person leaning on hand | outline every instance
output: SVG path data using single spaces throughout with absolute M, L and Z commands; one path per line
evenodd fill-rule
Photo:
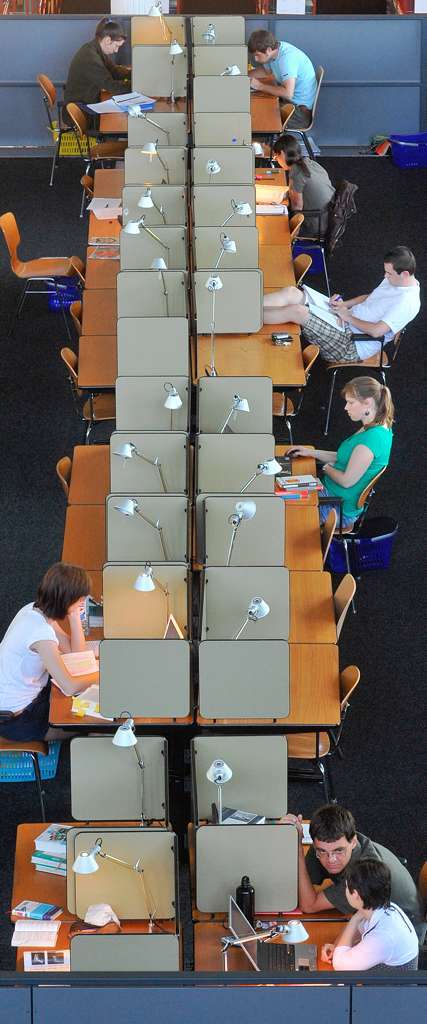
M 117 64 L 110 58 L 117 53 L 126 39 L 126 33 L 120 23 L 111 18 L 104 18 L 97 26 L 94 39 L 82 46 L 76 53 L 71 62 L 64 91 L 64 105 L 72 102 L 79 104 L 92 104 L 99 101 L 101 90 L 112 94 L 127 93 L 130 89 L 130 68 Z
M 286 42 L 279 42 L 271 32 L 264 30 L 257 30 L 251 34 L 248 43 L 249 58 L 259 66 L 249 72 L 252 89 L 256 89 L 270 95 L 277 96 L 281 105 L 291 103 L 296 107 L 292 117 L 286 122 L 287 127 L 305 129 L 311 122 L 312 110 L 316 94 L 317 82 L 314 68 L 308 56 L 301 50 Z M 270 72 L 277 83 L 273 85 L 258 81 Z
M 0 710 L 13 712 L 13 717 L 0 724 L 0 735 L 5 739 L 20 740 L 52 739 L 58 734 L 53 730 L 49 731 L 49 714 L 50 676 L 56 680 L 65 694 L 71 696 L 86 688 L 88 684 L 87 676 L 74 677 L 67 671 L 60 653 L 84 651 L 86 646 L 81 617 L 91 585 L 89 576 L 82 568 L 59 561 L 49 568 L 39 585 L 36 600 L 24 606 L 14 617 L 0 644 Z
M 354 866 L 368 859 L 383 863 L 389 868 L 391 879 L 391 899 L 402 909 L 414 926 L 420 942 L 424 939 L 426 928 L 422 906 L 414 881 L 407 870 L 390 850 L 356 831 L 355 821 L 350 811 L 338 805 L 332 804 L 320 807 L 312 816 L 310 824 L 310 834 L 313 842 L 305 857 L 302 842 L 303 832 L 301 815 L 286 815 L 285 822 L 296 825 L 299 833 L 299 860 L 298 873 L 299 907 L 306 914 L 318 913 L 334 908 L 344 915 L 354 914 L 354 909 L 346 895 L 346 873 Z M 320 891 L 315 891 L 314 885 L 322 885 L 326 880 L 331 882 Z

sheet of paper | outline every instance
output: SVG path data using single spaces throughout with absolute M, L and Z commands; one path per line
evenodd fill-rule
M 12 947 L 31 946 L 51 948 L 55 946 L 60 925 L 60 922 L 37 922 L 26 920 L 21 920 L 16 923 L 11 942 Z
M 331 310 L 328 297 L 314 289 L 303 285 L 303 290 L 308 299 L 310 312 L 337 329 L 344 334 L 345 327 L 341 320 Z
M 288 215 L 288 207 L 281 204 L 256 204 L 256 215 Z
M 122 215 L 121 199 L 115 198 L 93 198 L 87 208 L 89 211 L 93 212 L 96 218 L 101 220 L 117 218 Z
M 93 648 L 87 648 L 83 651 L 79 652 L 73 652 L 62 654 L 62 659 L 66 668 L 72 676 L 77 676 L 90 674 L 98 671 L 98 667 Z
M 70 950 L 55 950 L 55 954 L 43 950 L 36 952 L 30 950 L 24 952 L 24 971 L 70 971 Z
M 156 101 L 152 98 L 138 92 L 133 92 L 126 94 L 120 94 L 109 99 L 95 104 L 87 104 L 88 109 L 92 110 L 95 114 L 114 113 L 125 113 L 130 106 L 140 105 L 142 109 L 150 109 L 154 106 Z

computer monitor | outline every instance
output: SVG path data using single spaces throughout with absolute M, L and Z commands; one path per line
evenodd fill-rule
M 241 948 L 254 969 L 260 971 L 257 960 L 258 943 L 255 939 L 247 944 L 244 941 L 245 938 L 256 936 L 256 933 L 243 913 L 238 906 L 234 898 L 230 894 L 229 899 L 229 909 L 228 926 L 234 937 L 241 942 Z

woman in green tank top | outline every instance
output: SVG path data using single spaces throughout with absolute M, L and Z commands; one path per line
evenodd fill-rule
M 393 437 L 392 430 L 394 407 L 389 389 L 373 378 L 360 376 L 348 382 L 342 391 L 348 416 L 355 423 L 361 423 L 359 430 L 341 443 L 337 452 L 316 450 L 302 446 L 294 446 L 289 453 L 293 455 L 315 457 L 323 466 L 321 495 L 342 498 L 342 526 L 349 527 L 360 516 L 362 509 L 356 506 L 362 492 L 383 467 L 388 465 Z M 325 520 L 332 506 L 326 504 L 319 506 L 320 520 Z

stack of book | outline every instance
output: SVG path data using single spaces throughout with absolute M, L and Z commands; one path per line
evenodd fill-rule
M 319 480 L 312 475 L 308 474 L 309 475 L 277 476 L 275 482 L 275 493 L 285 500 L 300 500 L 307 499 L 310 493 L 321 489 L 322 485 Z
M 72 826 L 61 826 L 55 823 L 50 825 L 34 840 L 35 846 L 35 850 L 31 858 L 31 862 L 35 865 L 36 870 L 59 875 L 66 877 L 66 841 L 67 831 Z

